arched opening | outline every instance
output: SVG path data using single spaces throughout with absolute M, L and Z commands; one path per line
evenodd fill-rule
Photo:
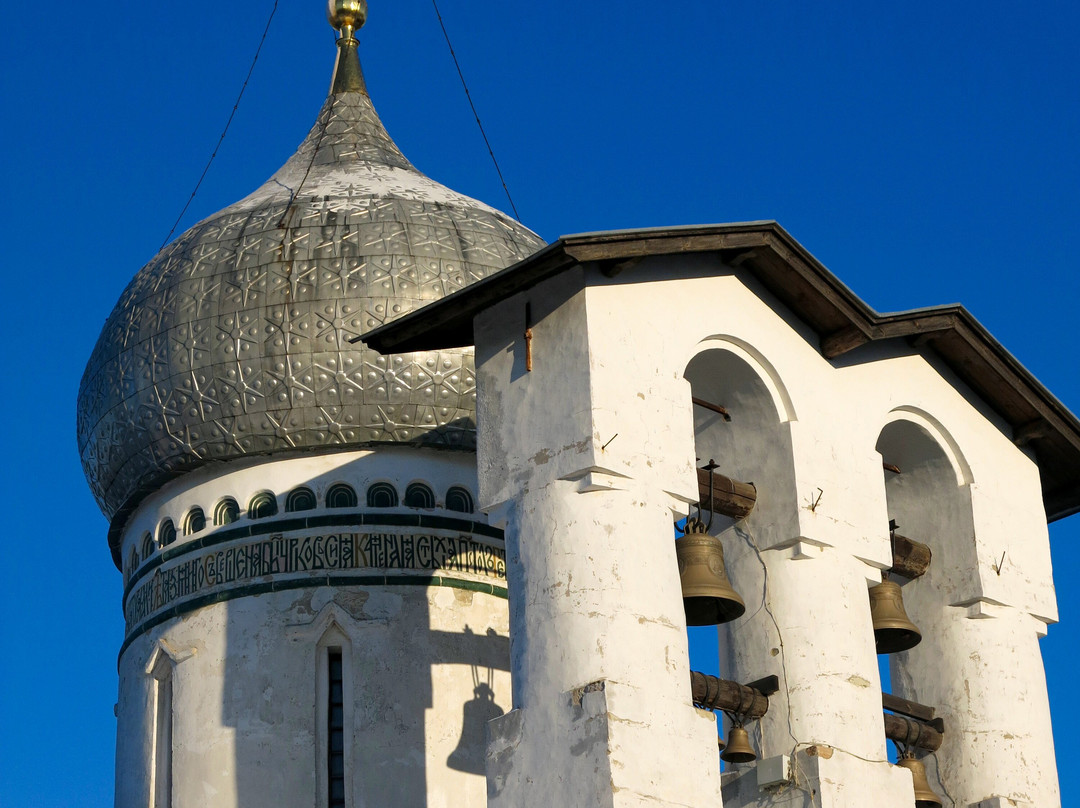
M 317 507 L 317 501 L 314 492 L 309 488 L 301 486 L 292 490 L 287 494 L 285 502 L 285 512 L 295 512 L 311 510 Z
M 905 612 L 921 633 L 922 641 L 910 650 L 882 656 L 883 687 L 899 696 L 931 707 L 947 719 L 960 706 L 954 690 L 971 677 L 964 674 L 949 629 L 951 607 L 972 598 L 979 591 L 977 558 L 967 465 L 955 452 L 951 442 L 931 420 L 912 413 L 902 413 L 882 429 L 875 447 L 882 457 L 887 514 L 883 516 L 882 532 L 894 523 L 896 533 L 930 547 L 933 556 L 926 573 L 914 579 L 891 573 L 886 577 L 901 586 Z M 938 756 L 924 758 L 931 787 L 940 794 L 945 792 L 950 777 L 937 764 Z M 939 755 L 949 756 L 949 745 L 957 742 L 956 732 L 949 732 Z
M 471 493 L 466 489 L 460 486 L 452 486 L 447 492 L 445 501 L 447 510 L 464 513 L 473 513 L 475 508 L 473 499 Z
M 691 388 L 697 467 L 716 462 L 715 473 L 739 482 L 753 484 L 756 498 L 749 516 L 739 519 L 706 511 L 701 514 L 710 534 L 721 540 L 727 577 L 746 604 L 746 614 L 720 626 L 688 627 L 691 669 L 743 683 L 756 677 L 757 670 L 784 671 L 772 654 L 781 644 L 769 614 L 776 607 L 770 593 L 776 577 L 765 566 L 780 563 L 780 554 L 763 551 L 788 544 L 799 535 L 795 468 L 790 430 L 791 410 L 784 391 L 770 374 L 770 368 L 743 346 L 718 339 L 702 344 L 702 350 L 688 363 L 684 375 Z M 787 722 L 782 717 L 788 708 L 782 692 L 764 718 L 746 726 L 760 757 L 787 753 L 792 747 Z
M 130 580 L 130 578 L 139 565 L 140 561 L 138 550 L 133 546 L 129 555 L 128 564 L 126 574 L 126 580 Z
M 905 416 L 886 425 L 881 432 L 876 447 L 883 460 L 888 519 L 895 521 L 899 533 L 931 546 L 933 560 L 927 573 L 916 581 L 922 589 L 929 585 L 945 601 L 957 603 L 977 591 L 977 559 L 970 496 L 963 464 L 955 460 L 945 440 L 931 434 L 932 424 L 918 422 Z M 907 580 L 899 580 L 901 584 L 907 588 Z
M 237 501 L 231 497 L 224 497 L 216 504 L 214 512 L 214 525 L 221 526 L 233 523 L 239 519 L 240 511 Z
M 684 374 L 691 386 L 693 399 L 702 403 L 693 405 L 696 450 L 700 467 L 712 459 L 718 464 L 717 472 L 733 479 L 755 484 L 758 493 L 754 513 L 758 546 L 765 547 L 788 541 L 798 531 L 796 515 L 798 507 L 793 456 L 789 427 L 778 406 L 776 386 L 764 367 L 751 365 L 749 356 L 733 347 L 729 348 L 707 348 L 692 359 Z M 729 520 L 719 526 L 722 531 L 732 524 Z M 725 415 L 706 405 L 723 408 Z
M 327 490 L 326 497 L 326 506 L 329 508 L 355 508 L 358 504 L 358 500 L 356 492 L 350 485 L 343 483 L 338 483 L 333 485 Z
M 152 555 L 156 548 L 152 534 L 148 531 L 143 534 L 141 545 L 141 553 L 143 560 L 147 559 Z
M 169 519 L 165 519 L 160 524 L 158 530 L 158 546 L 163 548 L 168 546 L 175 542 L 177 534 L 174 523 Z
M 248 516 L 252 519 L 263 519 L 277 514 L 277 505 L 275 497 L 270 492 L 259 492 L 253 496 L 248 505 Z
M 189 510 L 184 520 L 184 535 L 190 535 L 199 532 L 205 528 L 206 522 L 204 513 L 201 508 L 196 506 Z
M 386 508 L 398 506 L 398 495 L 396 490 L 390 483 L 380 482 L 371 485 L 367 490 L 366 498 L 368 507 L 375 508 Z
M 424 483 L 414 482 L 407 486 L 404 499 L 404 505 L 407 507 L 429 509 L 435 507 L 435 498 L 432 489 Z

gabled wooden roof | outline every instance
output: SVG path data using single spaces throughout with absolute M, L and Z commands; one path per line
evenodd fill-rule
M 477 313 L 570 267 L 585 262 L 597 262 L 608 276 L 615 275 L 647 256 L 717 251 L 725 264 L 750 271 L 773 295 L 819 333 L 822 356 L 832 360 L 868 342 L 899 338 L 930 347 L 952 370 L 1011 425 L 1016 444 L 1033 446 L 1040 469 L 1046 513 L 1050 522 L 1080 511 L 1080 421 L 1028 371 L 962 306 L 952 305 L 885 314 L 876 313 L 775 222 L 766 222 L 599 232 L 565 236 L 521 262 L 368 333 L 359 339 L 382 353 L 424 350 L 473 345 L 473 319 Z

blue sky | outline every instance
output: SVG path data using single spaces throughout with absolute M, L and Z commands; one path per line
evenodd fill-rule
M 961 301 L 1069 408 L 1080 411 L 1080 332 L 1076 329 L 1080 260 L 1069 236 L 1080 216 L 1080 10 L 1072 3 L 881 3 L 567 2 L 441 2 L 444 18 L 522 220 L 549 241 L 564 232 L 775 218 L 867 302 L 882 311 Z M 3 276 L 9 297 L 4 390 L 7 510 L 4 650 L 0 657 L 0 807 L 109 806 L 112 800 L 116 652 L 121 641 L 120 578 L 108 558 L 105 521 L 92 501 L 79 467 L 74 431 L 78 380 L 101 325 L 127 281 L 157 250 L 191 191 L 234 103 L 273 2 L 190 0 L 169 6 L 105 2 L 73 14 L 45 4 L 7 4 L 0 27 L 3 170 L 2 214 L 8 236 Z M 429 0 L 370 0 L 370 21 L 361 36 L 361 55 L 374 104 L 402 150 L 421 170 L 443 183 L 505 210 L 508 206 L 462 92 Z M 311 126 L 328 86 L 335 47 L 319 0 L 282 1 L 232 129 L 182 228 L 249 193 L 285 161 Z M 1062 623 L 1043 641 L 1066 806 L 1080 790 L 1080 772 L 1067 765 L 1077 714 L 1069 697 L 1075 648 L 1080 640 L 1080 597 L 1068 584 L 1080 575 L 1080 515 L 1050 527 Z

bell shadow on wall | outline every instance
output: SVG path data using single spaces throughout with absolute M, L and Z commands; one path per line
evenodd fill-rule
M 386 566 L 391 544 L 394 559 L 419 558 L 412 543 L 423 529 L 400 525 L 404 508 L 372 509 L 335 509 L 332 523 L 310 528 L 310 534 L 328 539 L 376 532 L 386 554 L 380 562 L 367 555 L 334 574 L 255 576 L 250 592 L 225 603 L 223 645 L 209 652 L 222 654 L 221 736 L 197 754 L 188 771 L 215 770 L 216 781 L 207 787 L 232 786 L 236 796 L 208 797 L 204 805 L 230 804 L 240 808 L 261 808 L 269 804 L 336 808 L 336 793 L 343 792 L 346 805 L 424 808 L 430 801 L 461 805 L 485 805 L 486 721 L 503 714 L 496 695 L 509 690 L 509 638 L 488 627 L 498 614 L 474 599 L 493 595 L 446 587 L 448 559 L 433 560 L 440 574 L 412 566 Z M 280 516 L 251 523 L 272 537 L 293 514 L 283 511 Z M 341 473 L 337 471 L 305 481 L 315 491 L 325 490 Z M 355 519 L 386 514 L 386 526 Z M 481 620 L 477 631 L 465 622 Z
M 447 765 L 453 769 L 479 775 L 486 775 L 486 749 L 488 741 L 488 722 L 503 715 L 504 709 L 496 703 L 493 688 L 494 668 L 487 667 L 483 682 L 480 673 L 480 666 L 471 665 L 474 688 L 474 698 L 463 705 L 462 726 L 458 745 L 447 759 Z M 489 637 L 498 638 L 497 634 L 489 629 L 487 633 Z M 471 630 L 466 626 L 466 634 L 472 634 Z

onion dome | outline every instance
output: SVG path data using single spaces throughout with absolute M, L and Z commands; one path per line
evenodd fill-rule
M 333 85 L 312 129 L 295 154 L 266 183 L 244 199 L 197 224 L 156 255 L 131 281 L 107 320 L 84 373 L 78 397 L 78 442 L 85 474 L 114 534 L 125 513 L 166 480 L 210 462 L 285 452 L 353 448 L 391 442 L 472 449 L 475 445 L 474 367 L 471 349 L 383 356 L 349 339 L 521 260 L 545 244 L 538 236 L 502 213 L 440 185 L 416 170 L 391 140 L 373 108 L 361 72 L 354 30 L 364 23 L 364 0 L 330 0 L 329 17 L 340 33 Z

